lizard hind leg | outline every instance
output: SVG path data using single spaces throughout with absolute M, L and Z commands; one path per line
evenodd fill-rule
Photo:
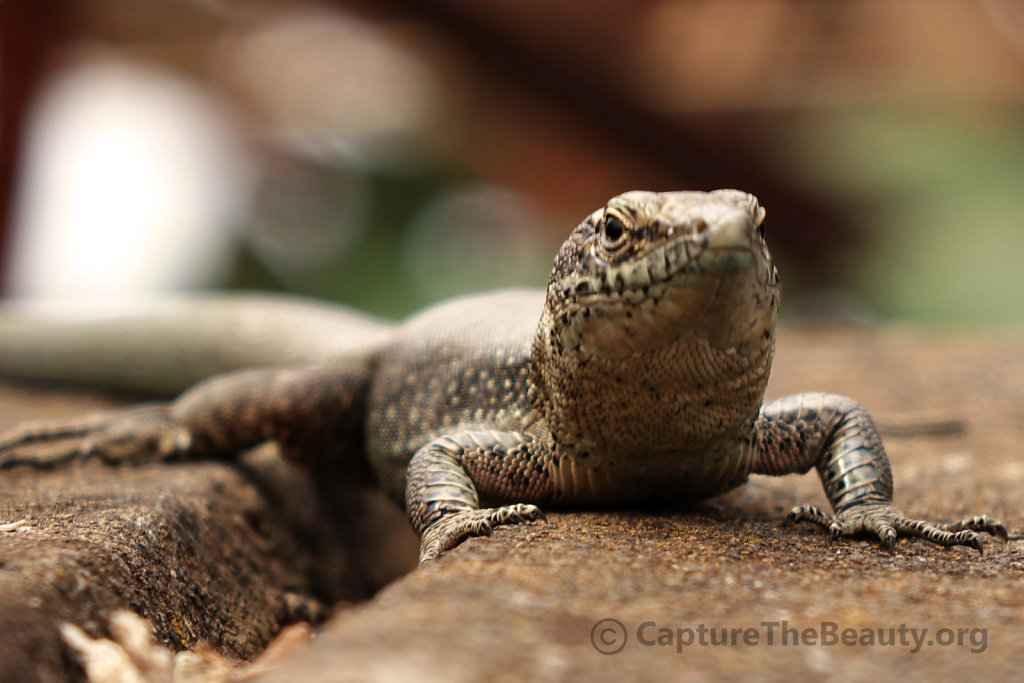
M 138 407 L 58 421 L 27 423 L 0 436 L 0 469 L 23 465 L 41 469 L 55 467 L 71 461 L 96 457 L 108 464 L 135 463 L 147 457 L 169 458 L 186 452 L 192 447 L 191 433 L 175 421 L 167 405 L 145 405 Z
M 108 464 L 135 463 L 154 456 L 165 459 L 187 456 L 196 459 L 227 459 L 263 442 L 276 441 L 286 448 L 284 452 L 312 459 L 325 453 L 355 452 L 362 421 L 367 383 L 366 359 L 294 368 L 273 368 L 245 370 L 217 376 L 195 385 L 170 404 L 150 404 L 76 419 L 23 426 L 0 438 L 0 468 L 23 464 L 39 468 L 52 467 L 77 459 L 96 457 Z
M 523 434 L 493 431 L 473 431 L 443 436 L 420 448 L 410 460 L 406 489 L 406 505 L 412 524 L 421 537 L 420 563 L 432 560 L 471 537 L 490 535 L 494 526 L 514 524 L 545 519 L 542 510 L 532 503 L 551 499 L 554 489 L 548 466 L 550 450 L 547 446 Z M 499 507 L 480 508 L 480 495 L 489 501 L 510 503 Z

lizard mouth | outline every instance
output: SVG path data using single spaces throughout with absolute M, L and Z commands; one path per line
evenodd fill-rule
M 765 286 L 763 252 L 753 224 L 744 217 L 735 228 L 692 231 L 637 254 L 616 265 L 602 261 L 597 253 L 592 253 L 589 272 L 579 278 L 565 304 L 563 321 L 570 336 L 582 348 L 604 358 L 622 357 L 633 353 L 656 351 L 692 333 L 730 346 L 734 337 L 746 333 L 747 323 L 741 324 L 740 317 L 751 314 L 758 289 Z
M 618 262 L 605 258 L 594 245 L 584 260 L 584 270 L 571 289 L 577 304 L 583 306 L 618 300 L 624 303 L 639 303 L 646 299 L 662 297 L 674 284 L 693 284 L 704 274 L 719 276 L 744 270 L 753 266 L 757 257 L 756 243 L 758 239 L 752 223 L 745 217 L 736 217 L 709 228 L 704 223 L 693 227 L 676 237 L 671 227 L 666 230 L 667 241 L 652 246 L 644 252 L 634 253 Z

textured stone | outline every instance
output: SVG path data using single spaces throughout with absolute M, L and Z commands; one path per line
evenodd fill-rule
M 331 602 L 362 600 L 415 564 L 417 543 L 402 514 L 376 492 L 323 493 L 316 484 L 329 484 L 283 462 L 272 447 L 250 454 L 239 464 L 210 463 L 153 465 L 114 469 L 93 462 L 45 473 L 19 468 L 0 474 L 0 633 L 0 669 L 12 680 L 53 680 L 76 669 L 60 640 L 57 626 L 65 621 L 79 625 L 92 636 L 106 635 L 109 614 L 119 608 L 130 608 L 153 622 L 158 640 L 176 650 L 205 642 L 224 656 L 251 659 L 289 622 L 322 618 Z M 18 403 L 17 416 L 33 415 L 35 400 L 52 407 L 52 397 L 21 389 L 6 389 L 0 404 Z M 93 409 L 96 402 L 70 397 L 56 412 Z
M 984 556 L 965 548 L 942 549 L 920 540 L 901 540 L 891 554 L 859 538 L 827 545 L 825 532 L 813 526 L 784 527 L 780 520 L 794 503 L 826 504 L 817 476 L 756 478 L 740 489 L 686 511 L 550 512 L 550 523 L 497 529 L 491 538 L 472 539 L 439 560 L 397 580 L 366 603 L 350 604 L 410 566 L 417 546 L 400 515 L 370 497 L 353 506 L 337 505 L 344 495 L 319 496 L 311 479 L 264 452 L 251 456 L 244 467 L 216 464 L 154 466 L 113 472 L 93 463 L 52 474 L 17 470 L 0 474 L 0 559 L 0 669 L 22 681 L 75 671 L 68 650 L 58 641 L 57 622 L 71 620 L 94 636 L 106 633 L 106 618 L 115 607 L 130 606 L 152 621 L 159 639 L 176 648 L 200 638 L 227 656 L 250 657 L 287 621 L 330 602 L 340 603 L 318 637 L 268 661 L 261 680 L 579 680 L 752 678 L 783 681 L 828 675 L 841 679 L 953 677 L 1002 678 L 1018 674 L 1024 645 L 1024 553 L 1019 512 L 1024 506 L 1024 334 L 973 334 L 906 328 L 784 329 L 768 397 L 810 389 L 849 393 L 868 407 L 884 430 L 942 425 L 944 433 L 885 437 L 896 481 L 895 503 L 909 514 L 942 521 L 980 510 L 1001 518 L 1011 531 L 1008 545 L 986 537 Z M 767 644 L 767 621 L 820 632 L 823 621 L 858 633 L 927 628 L 924 647 L 790 644 Z M 18 389 L 0 392 L 0 413 L 7 425 L 33 415 L 78 413 L 97 402 Z M 759 644 L 695 645 L 676 650 L 676 629 L 698 638 L 700 627 L 756 630 Z M 591 642 L 593 625 L 609 617 L 625 625 L 628 641 L 618 655 L 599 654 Z M 636 631 L 647 622 L 670 630 L 662 647 L 639 644 Z M 383 547 L 356 549 L 375 537 Z M 954 645 L 937 644 L 951 632 Z

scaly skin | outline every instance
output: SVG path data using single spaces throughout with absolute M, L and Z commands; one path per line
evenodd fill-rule
M 267 440 L 279 440 L 293 456 L 310 464 L 333 453 L 365 454 L 377 479 L 394 498 L 404 501 L 413 525 L 421 535 L 421 561 L 431 560 L 470 536 L 489 534 L 494 526 L 539 519 L 541 505 L 672 503 L 711 497 L 744 483 L 751 473 L 778 475 L 817 468 L 834 514 L 801 505 L 788 518 L 813 521 L 829 529 L 831 538 L 867 532 L 891 548 L 899 535 L 922 537 L 937 544 L 982 547 L 977 530 L 1007 538 L 1003 525 L 982 515 L 946 526 L 910 519 L 892 506 L 892 478 L 884 448 L 868 413 L 852 399 L 828 394 L 800 394 L 761 405 L 773 355 L 779 294 L 777 273 L 764 240 L 764 211 L 753 196 L 732 189 L 714 192 L 628 193 L 616 197 L 577 226 L 558 253 L 546 293 L 508 292 L 457 299 L 422 312 L 394 331 L 374 326 L 374 342 L 325 364 L 238 372 L 202 382 L 174 401 L 73 423 L 27 427 L 0 438 L 0 465 L 49 465 L 93 453 L 111 462 L 135 459 L 141 452 L 219 458 Z M 352 457 L 354 470 L 365 461 Z

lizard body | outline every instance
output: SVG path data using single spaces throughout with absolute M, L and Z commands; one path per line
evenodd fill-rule
M 977 530 L 1007 537 L 1001 524 L 982 515 L 946 526 L 910 519 L 892 506 L 892 479 L 884 448 L 868 413 L 851 398 L 810 392 L 762 404 L 774 349 L 779 290 L 777 273 L 764 239 L 764 211 L 753 196 L 733 189 L 713 192 L 625 193 L 587 217 L 570 235 L 556 257 L 546 292 L 512 291 L 461 298 L 430 308 L 394 328 L 346 313 L 310 309 L 311 329 L 298 313 L 279 328 L 289 352 L 221 358 L 217 370 L 259 365 L 203 380 L 174 401 L 69 422 L 23 427 L 0 437 L 0 466 L 55 464 L 91 453 L 115 463 L 154 451 L 161 455 L 226 456 L 267 440 L 278 440 L 288 453 L 309 463 L 338 452 L 364 454 L 381 486 L 404 505 L 421 539 L 421 560 L 430 560 L 470 536 L 490 533 L 492 526 L 540 518 L 540 505 L 626 505 L 652 501 L 676 503 L 711 497 L 744 483 L 750 475 L 818 471 L 835 514 L 802 505 L 789 518 L 810 520 L 828 528 L 832 537 L 867 532 L 891 547 L 899 534 L 918 536 L 943 545 L 981 546 Z M 22 367 L 0 340 L 0 371 L 35 375 L 46 362 Z M 0 334 L 34 326 L 18 318 L 0 317 Z M 341 336 L 312 344 L 309 331 Z M 125 322 L 102 327 L 115 337 Z M 292 315 L 286 302 L 277 316 Z

